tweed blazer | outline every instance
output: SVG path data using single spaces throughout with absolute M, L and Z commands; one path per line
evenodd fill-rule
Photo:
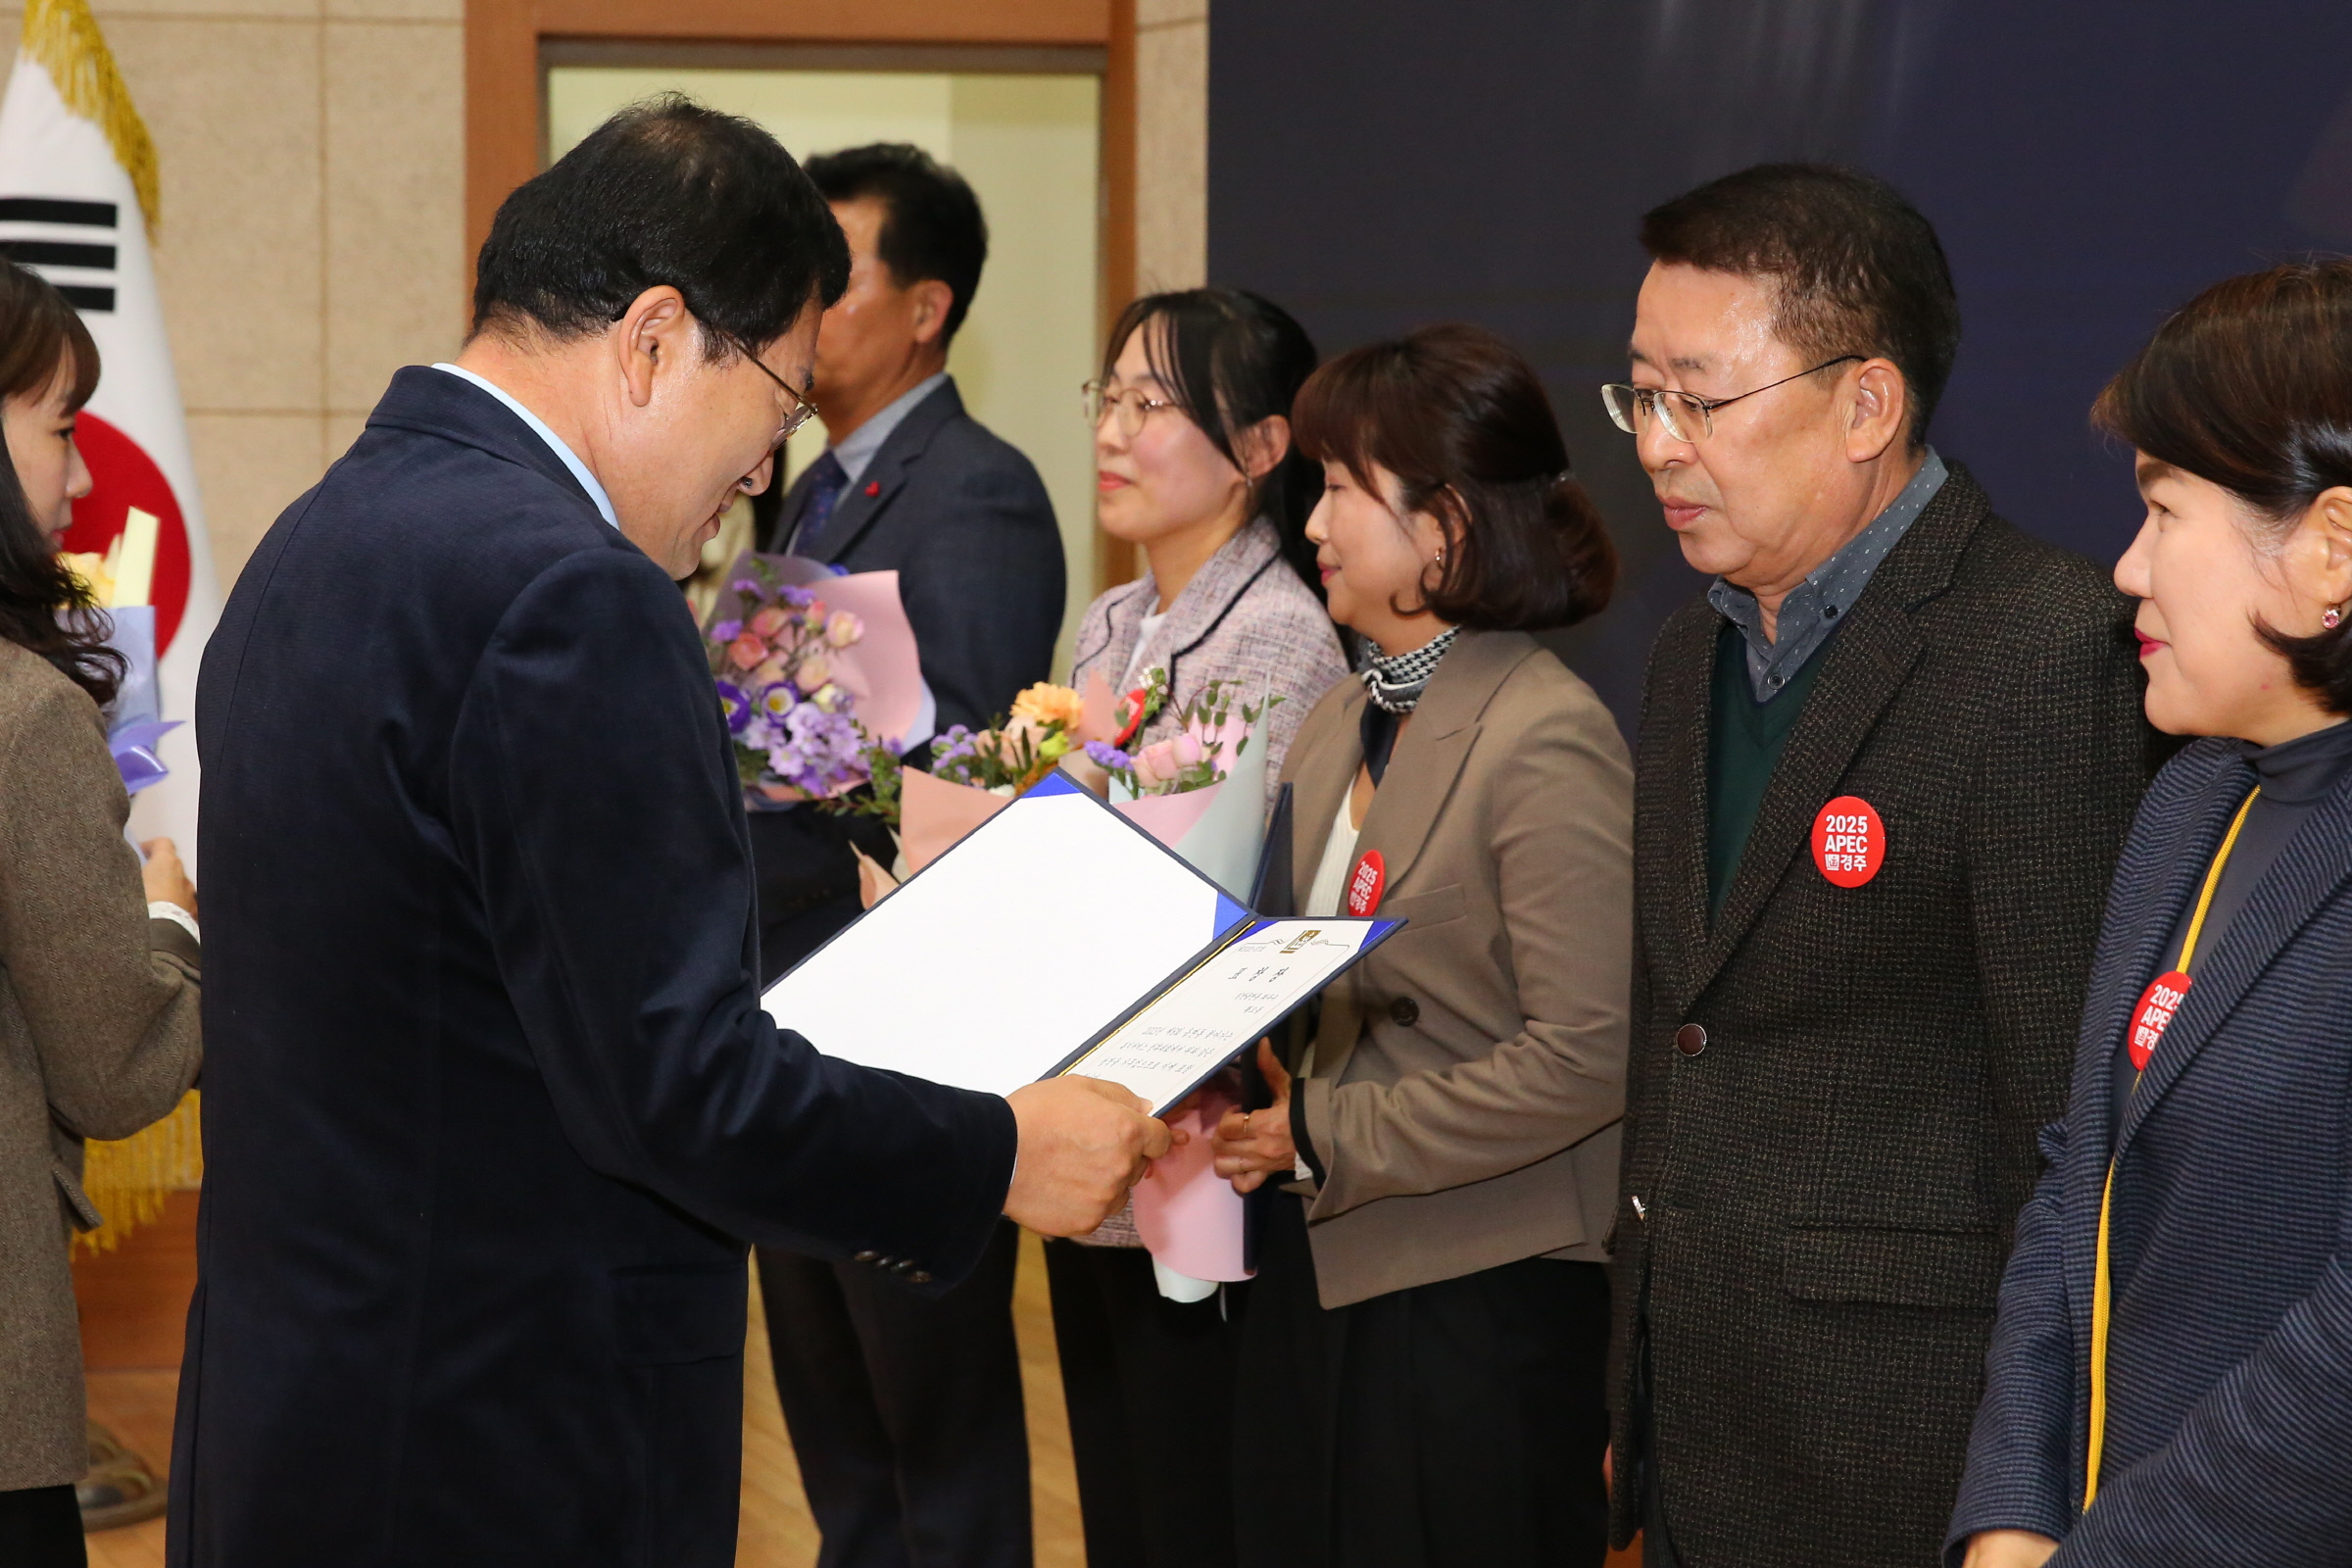
M 1615 1223 L 1615 1539 L 1639 1526 L 1638 1464 L 1630 1443 L 1635 1315 L 1646 1292 L 1657 1468 L 1666 1514 L 1685 1568 L 1923 1568 L 1936 1561 L 1958 1483 L 2012 1222 L 2039 1175 L 2035 1132 L 2061 1109 L 2101 902 L 2145 778 L 2140 681 L 2124 600 L 2091 564 L 2025 536 L 1992 514 L 1982 490 L 1960 466 L 1886 558 L 1829 644 L 1718 914 L 1710 918 L 1706 863 L 1711 684 L 1721 617 L 1700 598 L 1670 617 L 1652 650 L 1637 756 L 1637 956 L 1623 1202 Z M 1875 807 L 1886 833 L 1881 870 L 1859 888 L 1832 885 L 1810 848 L 1818 812 L 1847 794 Z
M 197 945 L 179 925 L 148 917 L 135 856 L 122 837 L 128 805 L 96 710 L 87 695 L 42 658 L 0 639 L 0 1492 L 77 1481 L 88 1466 L 79 1329 L 68 1259 L 72 1229 L 91 1229 L 101 1220 L 78 1185 L 84 1138 L 124 1138 L 172 1110 L 197 1074 L 200 1053 Z
M 1540 1255 L 1596 1261 L 1615 1200 L 1631 953 L 1631 761 L 1614 720 L 1590 688 L 1525 633 L 1463 631 L 1443 660 L 1397 744 L 1360 828 L 1356 853 L 1380 852 L 1387 874 L 1377 912 L 1409 922 L 1325 993 L 1310 1055 L 1295 1090 L 1323 1180 L 1307 1194 L 1307 1221 L 1321 1301 L 1327 1308 Z M 1362 684 L 1334 688 L 1310 714 L 1293 751 L 1295 892 L 1302 909 L 1342 802 L 1361 767 Z
M 2256 780 L 2236 742 L 2204 740 L 2180 754 L 2151 787 L 2117 872 L 2082 1015 L 2069 1111 L 2044 1137 L 2052 1164 L 2020 1219 L 1946 1559 L 1959 1563 L 1967 1536 L 1991 1528 L 2026 1528 L 2063 1541 L 2050 1568 L 2114 1568 L 2220 1563 L 2341 1564 L 2352 1549 L 2352 780 L 2313 810 L 2229 926 L 2199 956 L 2194 983 L 2137 1087 L 2120 1128 L 2111 1125 L 2109 1070 L 2143 986 L 2170 963 L 2169 944 L 2234 812 Z M 2082 1513 L 2088 1397 L 2087 1369 L 2099 1204 L 2114 1151 L 2110 1247 L 2115 1268 L 2102 1479 L 2094 1507 Z
M 1168 668 L 1171 699 L 1161 714 L 1140 733 L 1134 744 L 1148 744 L 1176 733 L 1179 710 L 1213 680 L 1238 682 L 1242 702 L 1256 703 L 1269 691 L 1284 698 L 1264 719 L 1270 807 L 1289 749 L 1316 701 L 1348 671 L 1338 634 L 1323 605 L 1283 559 L 1274 523 L 1262 516 L 1243 528 L 1202 566 L 1177 598 L 1145 652 L 1150 664 Z M 1148 570 L 1142 578 L 1100 595 L 1088 609 L 1074 643 L 1073 682 L 1081 686 L 1096 671 L 1117 687 L 1134 658 L 1144 619 L 1158 602 L 1157 583 Z

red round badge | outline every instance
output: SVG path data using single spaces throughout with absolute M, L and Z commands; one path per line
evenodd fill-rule
M 2127 1035 L 2127 1049 L 2136 1070 L 2145 1071 L 2158 1044 L 2191 987 L 2191 976 L 2174 969 L 2160 975 L 2149 984 L 2134 1009 Z
M 1345 902 L 1349 914 L 1360 917 L 1372 915 L 1379 904 L 1385 879 L 1385 862 L 1379 851 L 1368 851 L 1359 858 L 1347 883 Z
M 1813 854 L 1818 867 L 1826 879 L 1838 887 L 1856 888 L 1870 881 L 1881 869 L 1886 846 L 1886 826 L 1874 808 L 1857 796 L 1842 796 L 1830 801 L 1817 816 L 1812 835 Z

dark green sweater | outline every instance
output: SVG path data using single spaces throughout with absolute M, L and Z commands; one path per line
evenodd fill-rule
M 1726 620 L 1718 635 L 1710 708 L 1707 863 L 1711 913 L 1719 914 L 1773 773 L 1829 650 L 1826 645 L 1813 653 L 1771 700 L 1757 702 L 1746 667 L 1743 637 L 1739 628 Z

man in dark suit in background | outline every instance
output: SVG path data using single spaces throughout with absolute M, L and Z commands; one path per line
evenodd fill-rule
M 812 393 L 831 444 L 787 489 L 774 488 L 753 500 L 761 550 L 809 556 L 849 571 L 895 570 L 936 710 L 935 729 L 985 726 L 1028 684 L 1048 679 L 1064 606 L 1066 565 L 1051 501 L 1031 462 L 965 413 L 946 361 L 979 282 L 989 242 L 982 212 L 966 181 L 911 145 L 882 144 L 810 157 L 807 172 L 829 202 L 852 249 L 851 285 L 822 320 Z M 752 831 L 760 865 L 763 967 L 772 981 L 858 913 L 853 836 L 888 864 L 889 840 L 811 809 L 757 813 Z
M 852 571 L 896 569 L 942 732 L 956 723 L 978 728 L 1006 710 L 1020 688 L 1048 677 L 1064 602 L 1064 560 L 1051 502 L 1031 463 L 965 413 L 946 366 L 950 341 L 966 315 L 986 258 L 987 234 L 979 204 L 962 178 L 913 146 L 879 144 L 810 158 L 807 169 L 842 225 L 852 256 L 850 286 L 823 318 L 812 392 L 831 444 L 761 520 L 762 548 L 812 557 Z M 822 1541 L 821 1568 L 1027 1568 L 1031 1540 L 1025 1419 L 1010 1306 L 1018 1228 L 1004 1223 L 964 1284 L 936 1298 L 866 1269 L 763 1247 L 759 1258 L 778 1392 Z M 763 914 L 762 970 L 779 975 L 858 914 L 857 872 L 845 841 L 857 834 L 887 864 L 891 847 L 841 818 L 801 808 L 752 815 Z
M 758 126 L 670 98 L 622 112 L 503 203 L 477 263 L 474 331 L 453 365 L 400 369 L 355 447 L 269 530 L 207 649 L 197 700 L 205 777 L 207 1185 L 171 1477 L 170 1559 L 183 1568 L 732 1567 L 738 1504 L 747 1238 L 946 1288 L 990 1251 L 1004 1213 L 1059 1235 L 1100 1225 L 1167 1135 L 1124 1090 L 1069 1078 L 980 1096 L 825 1057 L 760 1009 L 752 870 L 741 794 L 700 639 L 674 585 L 802 415 L 820 313 L 847 283 L 840 231 L 792 159 Z
M 1641 235 L 1652 258 L 1632 336 L 1633 384 L 1607 389 L 1689 561 L 1716 581 L 1662 628 L 1648 669 L 1637 760 L 1635 1003 L 1616 1260 L 1614 1536 L 1643 1530 L 1648 1562 L 1691 1568 L 1928 1568 L 1937 1560 L 1979 1396 L 2002 1257 L 2038 1171 L 2035 1131 L 2063 1108 L 2081 1002 L 2105 890 L 2145 776 L 2138 681 L 2126 608 L 2103 572 L 2004 523 L 1970 475 L 1925 443 L 1959 339 L 1959 313 L 1944 256 L 1929 222 L 1882 181 L 1846 170 L 1770 165 L 1725 177 L 1649 213 Z

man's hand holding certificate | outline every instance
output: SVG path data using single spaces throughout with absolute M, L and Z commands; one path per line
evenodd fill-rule
M 1134 1120 L 1162 1115 L 1394 931 L 1399 922 L 1357 918 L 1259 918 L 1086 790 L 1056 775 L 999 811 L 778 982 L 762 998 L 766 1010 L 830 1055 L 1006 1097 L 1022 1119 L 1020 1154 L 1005 1212 L 1031 1227 L 1059 1235 L 1087 1229 L 1082 1200 L 1066 1194 L 1024 1214 L 1031 1181 L 1066 1190 L 1068 1170 L 1119 1166 L 1129 1186 L 1169 1144 L 1163 1125 L 1139 1136 Z M 1082 866 L 1091 885 L 1118 889 L 1118 914 L 1106 914 L 1101 901 L 1074 896 L 1055 867 Z M 1125 1191 L 1089 1193 L 1114 1211 Z
M 1168 1151 L 1170 1131 L 1142 1100 L 1117 1084 L 1073 1074 L 1030 1084 L 1007 1095 L 1019 1131 L 1018 1154 L 1004 1212 L 1017 1223 L 1050 1236 L 1080 1236 L 1100 1226 L 1120 1208 L 1152 1160 Z

